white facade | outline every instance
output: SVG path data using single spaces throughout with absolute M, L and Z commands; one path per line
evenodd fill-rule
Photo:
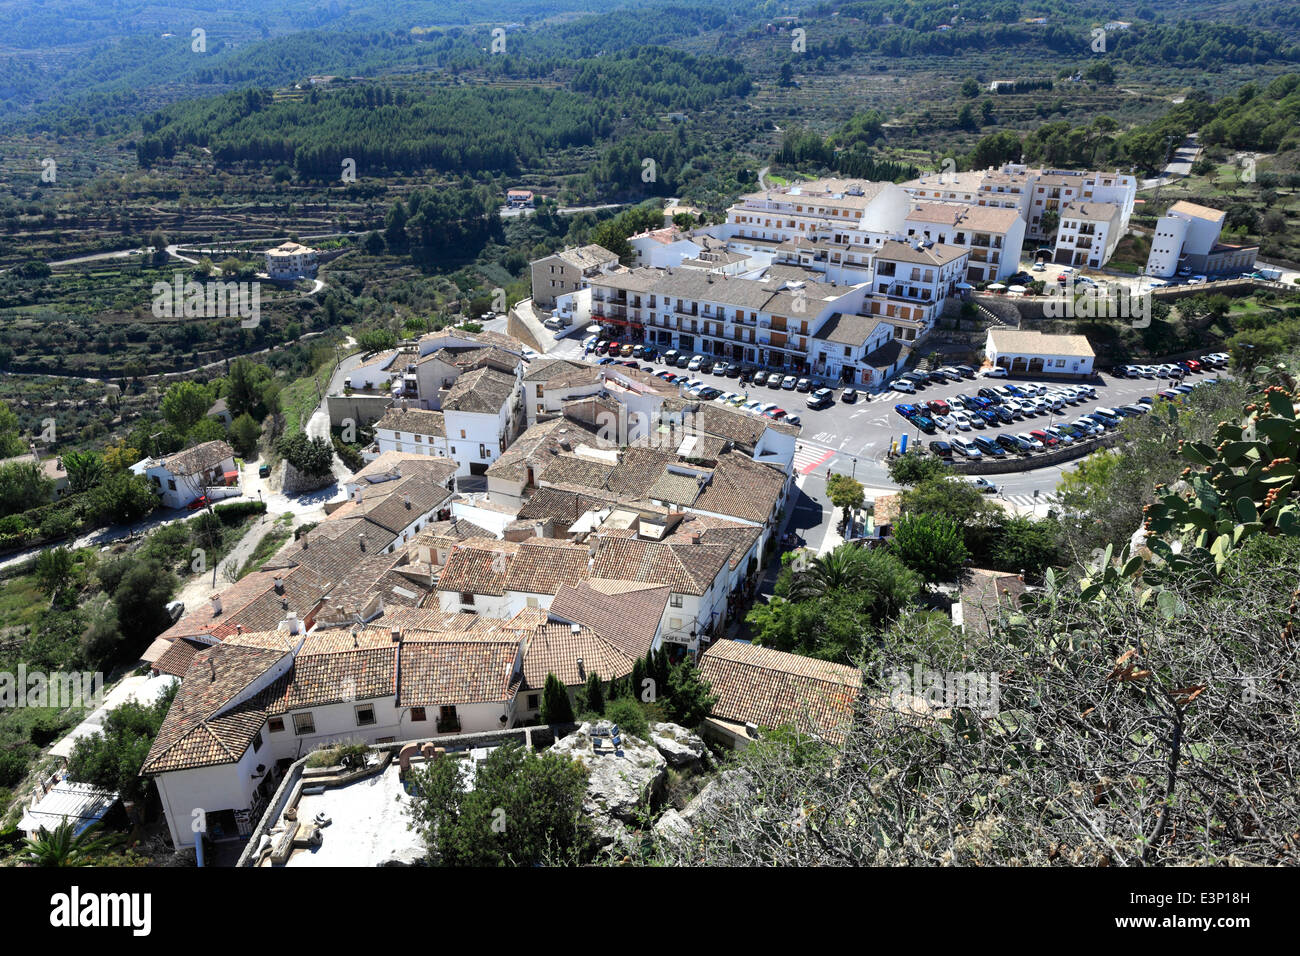
M 268 276 L 273 279 L 292 279 L 308 277 L 315 274 L 318 255 L 316 250 L 291 241 L 287 241 L 265 253 L 265 265 Z

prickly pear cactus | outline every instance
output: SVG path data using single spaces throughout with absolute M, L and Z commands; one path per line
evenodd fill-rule
M 1215 573 L 1221 571 L 1231 552 L 1253 534 L 1279 534 L 1300 536 L 1300 487 L 1296 480 L 1300 443 L 1300 425 L 1296 412 L 1296 395 L 1279 385 L 1265 389 L 1262 404 L 1249 404 L 1240 423 L 1220 422 L 1215 435 L 1216 447 L 1203 443 L 1179 442 L 1178 455 L 1189 463 L 1176 486 L 1146 508 L 1145 524 L 1152 552 L 1174 565 L 1195 564 L 1212 557 Z M 1181 550 L 1172 546 L 1181 541 Z

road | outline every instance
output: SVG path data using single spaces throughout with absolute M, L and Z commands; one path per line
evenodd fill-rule
M 620 209 L 631 204 L 623 203 L 609 203 L 605 204 L 571 207 L 562 207 L 556 210 L 559 215 L 572 215 L 583 212 L 592 212 L 613 209 Z M 510 218 L 535 214 L 535 209 L 526 207 L 515 207 L 501 206 L 498 214 L 503 218 Z
M 1201 151 L 1198 142 L 1198 133 L 1191 133 L 1185 139 L 1173 152 L 1169 161 L 1157 177 L 1140 181 L 1139 189 L 1151 189 L 1179 178 L 1185 178 L 1191 175 L 1191 169 Z

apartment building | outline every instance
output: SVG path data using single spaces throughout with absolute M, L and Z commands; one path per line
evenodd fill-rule
M 876 246 L 891 236 L 910 205 L 907 193 L 897 185 L 889 183 L 832 179 L 824 179 L 741 196 L 728 210 L 726 224 L 722 232 L 731 247 L 748 239 L 776 244 L 797 239 L 819 240 L 851 246 Z
M 1111 202 L 1069 202 L 1061 208 L 1053 261 L 1057 263 L 1079 267 L 1099 268 L 1111 258 L 1126 229 L 1121 208 Z
M 966 248 L 970 251 L 965 278 L 968 282 L 995 281 L 1008 277 L 1018 271 L 1026 225 L 1017 208 L 944 202 L 921 202 L 909 213 L 904 225 L 906 238 Z
M 315 275 L 318 262 L 317 250 L 292 241 L 287 241 L 265 253 L 265 267 L 268 277 L 274 280 L 291 280 Z
M 859 313 L 881 319 L 894 327 L 894 338 L 910 346 L 931 331 L 948 297 L 963 280 L 971 257 L 971 249 L 940 243 L 926 244 L 915 240 L 911 243 L 895 241 L 886 242 L 876 254 L 873 283 Z
M 601 275 L 615 272 L 621 268 L 617 255 L 596 244 L 589 244 L 582 247 L 569 248 L 531 263 L 531 283 L 533 304 L 538 308 L 548 310 L 556 308 L 557 298 L 588 288 L 592 280 Z
M 1028 236 L 1038 240 L 1049 240 L 1055 238 L 1045 230 L 1047 212 L 1052 212 L 1062 217 L 1065 206 L 1074 202 L 1112 204 L 1118 208 L 1120 232 L 1127 228 L 1136 200 L 1136 180 L 1133 176 L 1119 173 L 1087 172 L 1064 170 L 1042 170 L 1033 180 L 1028 208 Z
M 845 286 L 817 281 L 737 278 L 685 269 L 650 270 L 640 269 L 592 280 L 592 310 L 594 319 L 623 327 L 634 341 L 643 340 L 664 350 L 671 349 L 795 372 L 805 369 L 811 333 L 835 311 L 858 311 L 866 286 Z

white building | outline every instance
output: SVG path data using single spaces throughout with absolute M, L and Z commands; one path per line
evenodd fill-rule
M 965 278 L 968 282 L 997 281 L 1018 272 L 1025 230 L 1025 223 L 1017 208 L 955 203 L 921 202 L 909 213 L 904 225 L 905 237 L 970 249 Z
M 1013 375 L 1045 376 L 1090 377 L 1093 372 L 1094 353 L 1086 337 L 1081 335 L 1050 335 L 1035 331 L 1026 331 L 1004 328 L 992 328 L 988 331 L 986 343 L 986 359 L 995 366 L 1005 368 Z
M 265 253 L 266 274 L 273 280 L 290 280 L 312 276 L 316 273 L 318 256 L 317 250 L 292 241 L 287 241 Z
M 910 346 L 923 337 L 932 329 L 948 298 L 965 277 L 972 250 L 965 247 L 938 243 L 925 244 L 913 239 L 912 243 L 893 241 L 885 243 L 875 257 L 873 285 L 859 313 L 881 319 L 894 326 L 894 338 Z
M 132 473 L 145 476 L 162 499 L 163 506 L 169 508 L 184 508 L 205 495 L 209 501 L 242 494 L 233 450 L 225 441 L 210 441 L 165 457 L 144 459 L 131 467 Z
M 1224 211 L 1186 201 L 1180 201 L 1173 204 L 1157 222 L 1146 267 L 1146 275 L 1168 278 L 1178 273 L 1211 275 L 1240 273 L 1253 269 L 1258 252 L 1258 246 L 1237 246 L 1221 243 L 1220 238 L 1225 219 Z
M 1062 206 L 1053 262 L 1078 267 L 1099 268 L 1109 261 L 1125 232 L 1125 221 L 1120 208 L 1113 203 L 1074 201 Z
M 530 264 L 532 300 L 536 307 L 547 310 L 555 308 L 557 298 L 589 287 L 592 280 L 603 274 L 617 271 L 621 268 L 617 255 L 596 244 L 590 244 L 586 246 L 566 249 L 536 261 Z

